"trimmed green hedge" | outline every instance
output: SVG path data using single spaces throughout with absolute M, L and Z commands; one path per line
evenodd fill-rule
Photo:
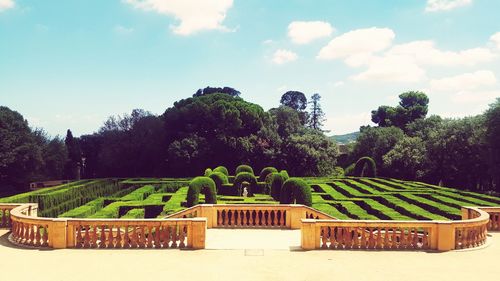
M 302 204 L 308 206 L 312 206 L 312 200 L 311 189 L 309 185 L 302 179 L 298 178 L 290 178 L 283 184 L 281 192 L 280 201 L 281 204 Z
M 190 182 L 188 191 L 186 199 L 187 201 L 187 206 L 190 207 L 198 204 L 199 200 L 199 192 L 203 192 L 205 196 L 205 203 L 210 204 L 217 204 L 216 191 L 216 187 L 215 183 L 211 178 L 207 177 L 197 177 Z
M 208 177 L 213 171 L 212 169 L 208 168 L 204 171 L 204 176 Z
M 376 164 L 375 162 L 372 158 L 368 157 L 361 157 L 356 163 L 354 167 L 354 175 L 360 177 L 377 177 L 377 173 Z
M 254 191 L 257 190 L 258 186 L 257 185 L 257 181 L 255 177 L 252 173 L 246 172 L 241 172 L 239 173 L 238 173 L 234 181 L 233 185 L 234 187 L 237 191 L 239 196 L 241 196 L 243 192 L 242 183 L 244 182 L 248 182 L 249 186 L 247 190 L 248 192 L 248 196 L 253 196 Z
M 227 168 L 223 166 L 219 166 L 217 167 L 212 171 L 214 172 L 218 172 L 223 173 L 226 177 L 229 176 L 229 172 Z
M 235 175 L 237 176 L 239 174 L 243 172 L 246 172 L 251 174 L 254 175 L 254 171 L 253 171 L 252 167 L 251 167 L 248 165 L 239 165 L 236 169 Z
M 272 173 L 271 176 L 272 177 L 271 182 L 270 192 L 272 197 L 276 200 L 279 200 L 281 195 L 281 191 L 283 184 L 286 180 L 283 174 L 281 173 Z
M 223 184 L 228 184 L 229 182 L 227 176 L 223 173 L 214 171 L 208 176 L 215 182 L 217 193 L 219 189 L 220 190 Z
M 142 187 L 141 187 L 126 195 L 121 198 L 121 201 L 140 201 L 146 199 L 147 197 L 155 192 L 155 190 L 154 186 L 150 185 L 146 185 Z
M 143 208 L 135 208 L 130 210 L 125 214 L 125 215 L 120 218 L 124 219 L 141 219 L 145 217 L 145 209 Z
M 265 182 L 268 175 L 279 171 L 276 168 L 272 167 L 266 167 L 264 168 L 263 168 L 259 176 L 259 181 L 261 182 Z

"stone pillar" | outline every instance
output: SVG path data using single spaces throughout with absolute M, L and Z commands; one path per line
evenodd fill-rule
M 60 249 L 67 248 L 67 221 L 64 219 L 53 219 L 49 226 L 48 232 L 49 246 L 55 249 Z
M 302 205 L 288 205 L 291 207 L 286 211 L 288 212 L 287 219 L 287 226 L 292 229 L 300 229 L 302 224 L 301 219 L 305 218 L 304 211 Z
M 304 250 L 310 250 L 319 249 L 320 239 L 316 232 L 316 225 L 315 220 L 311 219 L 302 219 L 301 234 L 301 248 Z
M 192 238 L 191 245 L 190 245 L 192 249 L 204 249 L 205 247 L 206 230 L 207 224 L 207 219 L 205 218 L 193 218 L 191 224 L 191 228 L 192 234 L 189 236 Z
M 442 222 L 437 224 L 437 233 L 438 237 L 437 244 L 437 250 L 440 251 L 449 251 L 454 249 L 455 247 L 455 229 L 452 223 L 448 222 Z

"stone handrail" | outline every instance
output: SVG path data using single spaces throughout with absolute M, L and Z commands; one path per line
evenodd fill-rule
M 1 203 L 0 204 L 0 228 L 10 228 L 11 226 L 10 214 L 11 210 L 19 206 L 19 204 Z
M 301 225 L 301 219 L 305 218 L 328 219 L 335 219 L 335 218 L 312 208 L 306 206 L 293 204 L 201 204 L 171 215 L 167 218 L 183 218 L 188 216 L 203 217 L 207 217 L 207 228 L 277 228 L 300 229 Z
M 205 243 L 206 218 L 170 219 L 132 219 L 128 220 L 116 219 L 90 219 L 44 218 L 36 216 L 37 204 L 30 203 L 28 204 L 18 204 L 9 211 L 12 230 L 10 240 L 17 244 L 35 247 L 66 248 L 181 248 L 204 249 Z M 4 208 L 5 204 L 1 204 L 0 209 Z
M 480 207 L 478 208 L 486 212 L 490 215 L 490 220 L 487 226 L 489 231 L 500 231 L 500 207 Z
M 320 249 L 368 249 L 387 250 L 391 249 L 412 250 L 433 250 L 444 251 L 476 247 L 486 243 L 487 226 L 490 221 L 489 214 L 481 209 L 472 207 L 463 207 L 462 212 L 463 220 L 459 221 L 390 221 L 348 220 L 324 220 L 302 219 L 301 238 L 302 248 L 307 250 Z

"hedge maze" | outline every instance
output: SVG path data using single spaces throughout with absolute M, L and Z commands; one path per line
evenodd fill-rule
M 223 166 L 206 169 L 202 176 L 191 179 L 167 179 L 163 178 L 83 180 L 0 199 L 0 203 L 22 203 L 31 202 L 39 204 L 39 216 L 54 217 L 89 218 L 155 218 L 164 216 L 200 203 L 227 204 L 284 204 L 295 203 L 308 205 L 340 219 L 387 220 L 455 220 L 461 217 L 461 206 L 500 206 L 500 198 L 492 196 L 421 183 L 370 177 L 320 178 L 290 178 L 286 171 L 279 171 L 272 167 L 265 167 L 256 176 L 251 166 L 242 165 L 235 169 L 234 176 Z M 359 163 L 358 170 L 365 174 L 376 174 L 368 158 Z M 246 188 L 247 197 L 242 196 Z
M 376 219 L 389 220 L 459 220 L 461 216 L 461 206 L 500 206 L 500 198 L 492 196 L 470 192 L 461 191 L 450 188 L 436 186 L 418 182 L 409 182 L 392 179 L 372 178 L 317 179 L 313 178 L 307 178 L 312 190 L 313 207 L 341 219 L 355 219 L 372 220 Z

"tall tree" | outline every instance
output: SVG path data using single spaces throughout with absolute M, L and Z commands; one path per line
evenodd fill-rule
M 497 98 L 495 102 L 491 104 L 489 108 L 485 114 L 485 121 L 486 131 L 485 136 L 486 142 L 488 146 L 488 156 L 489 172 L 493 180 L 493 185 L 500 193 L 500 98 Z
M 80 176 L 79 173 L 79 169 L 81 164 L 81 151 L 78 139 L 73 137 L 73 135 L 70 129 L 68 128 L 65 140 L 65 144 L 67 149 L 68 155 L 68 159 L 65 170 L 65 174 L 68 179 L 76 179 Z
M 406 125 L 418 119 L 425 118 L 428 111 L 428 107 L 429 99 L 425 93 L 416 91 L 409 91 L 411 92 L 406 92 L 399 95 L 400 101 L 398 107 L 384 106 L 380 106 L 378 109 L 371 112 L 372 116 L 372 121 L 382 127 L 396 126 L 404 130 L 406 129 Z
M 197 90 L 197 92 L 192 96 L 194 97 L 198 97 L 211 94 L 220 93 L 227 94 L 233 97 L 239 97 L 241 93 L 241 92 L 233 88 L 229 87 L 222 87 L 224 88 L 216 87 L 205 87 L 207 88 Z
M 291 108 L 295 110 L 299 113 L 299 117 L 302 125 L 306 125 L 307 123 L 308 118 L 308 114 L 305 110 L 307 107 L 307 103 L 308 105 L 307 99 L 304 93 L 297 91 L 289 91 L 285 93 L 281 97 L 280 101 L 281 105 L 290 107 Z
M 325 120 L 325 114 L 322 109 L 320 103 L 321 96 L 317 93 L 316 93 L 312 95 L 310 103 L 311 107 L 310 113 L 309 116 L 309 127 L 315 130 L 322 131 L 323 124 Z

